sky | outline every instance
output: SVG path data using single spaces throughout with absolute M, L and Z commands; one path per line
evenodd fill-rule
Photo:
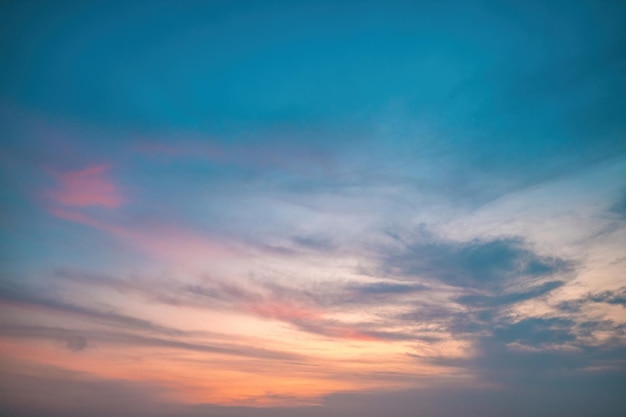
M 201 417 L 370 417 L 623 416 L 626 409 L 626 29 L 626 3 L 618 0 L 316 1 L 25 1 L 2 1 L 0 15 L 0 415 L 19 417 Z

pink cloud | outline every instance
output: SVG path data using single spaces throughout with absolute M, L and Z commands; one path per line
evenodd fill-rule
M 66 207 L 96 207 L 117 208 L 122 205 L 123 199 L 116 185 L 107 175 L 110 169 L 109 165 L 104 164 L 92 166 L 78 171 L 72 171 L 61 173 L 53 173 L 58 182 L 57 187 L 47 195 L 57 204 Z
M 132 245 L 157 259 L 168 261 L 181 267 L 203 267 L 212 259 L 232 256 L 235 252 L 224 242 L 218 241 L 198 233 L 178 227 L 160 224 L 152 225 L 149 230 L 137 229 L 122 229 L 118 227 L 110 230 L 118 237 L 125 240 Z
M 163 224 L 151 224 L 147 227 L 138 225 L 126 226 L 100 220 L 92 215 L 80 212 L 74 209 L 52 208 L 49 213 L 59 218 L 92 227 L 102 231 L 116 238 L 125 245 L 149 256 L 156 260 L 176 265 L 180 267 L 201 267 L 206 265 L 209 260 L 231 256 L 235 254 L 234 250 L 226 243 L 212 239 L 190 230 Z
M 194 268 L 206 265 L 208 259 L 213 259 L 231 254 L 232 250 L 225 244 L 192 230 L 164 223 L 155 223 L 145 224 L 111 219 L 103 213 L 96 213 L 87 209 L 95 207 L 118 208 L 125 202 L 117 186 L 109 177 L 110 164 L 92 165 L 82 170 L 59 173 L 52 171 L 51 173 L 57 181 L 57 187 L 45 194 L 49 200 L 48 210 L 53 216 L 98 229 L 116 238 L 125 245 L 160 261 Z

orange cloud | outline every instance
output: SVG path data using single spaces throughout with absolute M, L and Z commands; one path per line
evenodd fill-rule
M 322 313 L 318 311 L 297 306 L 286 302 L 271 301 L 245 306 L 244 310 L 259 316 L 288 322 L 302 320 L 318 320 L 322 318 Z

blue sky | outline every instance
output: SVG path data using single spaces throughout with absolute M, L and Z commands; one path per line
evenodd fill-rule
M 626 342 L 626 93 L 626 6 L 620 1 L 606 1 L 118 2 L 5 2 L 0 8 L 0 178 L 2 192 L 0 258 L 0 407 L 15 416 L 144 415 L 169 415 L 438 416 L 620 415 L 624 409 Z

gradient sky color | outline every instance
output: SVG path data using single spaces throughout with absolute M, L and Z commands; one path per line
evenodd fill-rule
M 171 417 L 561 416 L 622 416 L 626 414 L 626 2 L 616 0 L 436 1 L 4 1 L 0 8 L 0 414 L 21 417 L 144 416 Z

